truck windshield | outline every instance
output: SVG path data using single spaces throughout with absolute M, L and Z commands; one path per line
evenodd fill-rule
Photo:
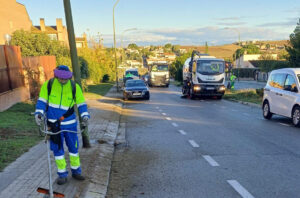
M 197 62 L 197 72 L 204 75 L 214 75 L 224 73 L 224 62 L 220 61 L 210 60 L 202 60 Z
M 153 66 L 152 67 L 152 71 L 168 71 L 168 65 L 155 65 Z

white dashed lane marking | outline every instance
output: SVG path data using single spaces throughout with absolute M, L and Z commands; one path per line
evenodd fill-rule
M 178 124 L 174 123 L 171 124 L 175 127 L 178 127 Z
M 227 180 L 227 181 L 240 195 L 244 198 L 255 198 L 240 184 L 239 183 L 239 182 L 235 180 Z
M 162 115 L 166 116 L 166 113 L 162 113 Z
M 219 165 L 211 156 L 207 155 L 203 155 L 203 157 L 210 165 L 216 167 L 214 166 L 219 166 Z
M 169 117 L 166 117 L 167 120 L 173 120 Z
M 192 146 L 192 147 L 196 148 L 200 146 L 193 140 L 189 140 L 189 142 Z
M 177 131 L 183 135 L 186 135 L 187 133 L 183 130 L 179 130 Z

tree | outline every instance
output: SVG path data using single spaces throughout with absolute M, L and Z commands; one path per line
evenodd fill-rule
M 165 44 L 164 48 L 165 48 L 168 49 L 166 48 L 171 49 L 172 48 L 172 44 L 168 43 L 166 44 Z
M 236 51 L 233 56 L 234 59 L 237 59 L 246 53 L 249 54 L 260 54 L 260 49 L 256 46 L 252 44 L 244 46 L 241 48 L 236 50 Z
M 286 46 L 286 49 L 289 55 L 288 60 L 291 66 L 294 67 L 300 67 L 300 18 L 294 31 L 290 36 L 290 40 L 289 42 L 290 46 Z
M 69 57 L 69 51 L 67 47 L 62 45 L 59 41 L 53 40 L 52 40 L 45 34 L 34 34 L 28 31 L 20 30 L 18 30 L 13 33 L 11 43 L 12 45 L 16 45 L 21 47 L 22 56 L 26 57 L 27 56 L 36 56 L 49 55 L 53 55 L 57 57 Z
M 129 50 L 130 49 L 134 49 L 138 50 L 140 48 L 134 43 L 132 43 L 128 45 Z
M 208 54 L 208 43 L 206 41 L 205 46 L 205 53 Z

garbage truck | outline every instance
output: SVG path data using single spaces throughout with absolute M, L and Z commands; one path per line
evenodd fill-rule
M 217 98 L 217 99 L 221 99 L 225 92 L 225 62 L 223 59 L 219 59 L 213 56 L 206 54 L 202 54 L 198 51 L 193 50 L 191 57 L 186 60 L 183 66 L 183 80 L 182 93 L 184 97 L 188 97 L 192 99 L 196 97 L 207 96 L 213 96 Z
M 149 86 L 161 86 L 168 87 L 169 85 L 169 68 L 168 64 L 152 64 L 154 65 L 150 65 L 148 69 L 149 69 Z

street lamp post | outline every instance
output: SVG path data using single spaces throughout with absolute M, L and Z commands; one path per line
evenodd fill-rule
M 114 11 L 116 6 L 120 0 L 117 0 L 113 7 L 113 25 L 114 41 L 114 47 L 115 61 L 116 77 L 117 89 L 117 93 L 119 90 L 118 76 L 117 61 L 116 46 L 115 30 L 115 22 Z

